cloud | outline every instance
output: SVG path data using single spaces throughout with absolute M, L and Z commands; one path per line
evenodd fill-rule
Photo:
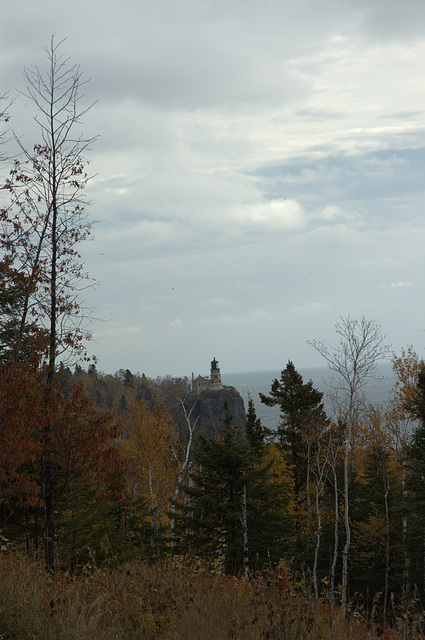
M 94 228 L 94 242 L 84 244 L 84 263 L 102 286 L 86 295 L 88 304 L 99 307 L 99 316 L 113 319 L 94 328 L 106 371 L 121 367 L 153 373 L 181 375 L 205 349 L 225 352 L 233 370 L 280 367 L 290 351 L 296 362 L 307 337 L 332 332 L 332 315 L 370 313 L 396 334 L 391 343 L 410 343 L 424 312 L 424 296 L 411 295 L 423 267 L 424 226 L 423 215 L 425 157 L 424 134 L 425 85 L 423 79 L 425 2 L 412 0 L 407 9 L 399 0 L 318 0 L 254 2 L 133 1 L 125 4 L 104 0 L 101 13 L 97 2 L 61 4 L 52 0 L 6 2 L 1 20 L 9 26 L 2 35 L 4 55 L 0 59 L 0 74 L 4 88 L 23 87 L 22 67 L 33 64 L 45 68 L 44 44 L 49 44 L 51 33 L 68 36 L 62 52 L 92 80 L 84 87 L 84 105 L 100 99 L 83 121 L 83 134 L 101 136 L 88 152 L 94 177 L 86 192 L 94 203 L 87 213 L 103 222 Z M 13 106 L 12 127 L 33 147 L 34 107 L 20 95 Z M 391 306 L 404 295 L 410 294 L 408 315 L 405 304 Z
M 273 319 L 274 315 L 262 309 L 256 309 L 243 316 L 235 316 L 225 315 L 206 317 L 201 319 L 202 324 L 211 326 L 234 325 L 241 325 L 255 323 L 260 321 Z
M 91 184 L 94 186 L 98 185 L 105 193 L 110 194 L 116 192 L 121 195 L 128 192 L 128 190 L 138 185 L 138 181 L 130 178 L 127 174 L 117 174 L 102 178 L 94 178 Z
M 322 220 L 325 222 L 329 222 L 333 223 L 337 221 L 354 221 L 359 219 L 359 216 L 357 216 L 353 213 L 343 210 L 341 206 L 335 205 L 327 205 L 318 211 L 311 219 Z
M 219 307 L 223 307 L 229 305 L 230 303 L 229 301 L 222 297 L 215 297 L 203 301 L 201 304 L 204 306 L 210 306 L 215 308 Z
M 315 314 L 319 314 L 328 313 L 332 311 L 331 307 L 327 303 L 317 302 L 310 302 L 303 305 L 295 305 L 291 308 L 291 312 L 298 314 L 309 314 L 307 315 Z
M 187 242 L 187 234 L 183 235 L 182 230 L 172 221 L 167 221 L 143 219 L 137 219 L 137 214 L 126 215 L 122 213 L 116 220 L 103 225 L 96 234 L 96 238 L 102 245 L 104 254 L 110 260 L 117 260 L 121 259 L 127 261 L 139 257 L 147 252 L 150 247 L 173 246 L 178 246 L 182 241 Z
M 126 325 L 119 322 L 108 323 L 106 327 L 102 333 L 111 336 L 119 336 L 124 334 L 129 335 L 136 335 L 142 333 L 142 327 L 138 325 Z
M 420 0 L 411 0 L 408 12 L 398 0 L 374 0 L 373 4 L 366 0 L 350 0 L 361 12 L 361 19 L 360 26 L 369 36 L 374 38 L 375 42 L 387 41 L 397 39 L 400 43 L 404 40 L 417 38 L 423 35 L 421 27 L 425 21 L 425 4 Z
M 136 325 L 132 325 L 128 326 L 125 326 L 123 330 L 128 334 L 132 335 L 139 334 L 142 330 L 142 328 L 140 326 Z
M 235 221 L 255 230 L 267 232 L 273 231 L 277 232 L 298 229 L 302 228 L 305 223 L 305 216 L 299 204 L 294 200 L 289 200 L 285 199 L 274 199 L 268 202 L 255 203 L 247 206 L 242 206 L 238 212 L 234 212 L 234 217 Z

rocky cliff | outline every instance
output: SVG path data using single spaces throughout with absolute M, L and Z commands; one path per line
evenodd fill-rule
M 244 403 L 243 399 L 235 388 L 229 386 L 220 390 L 208 391 L 203 391 L 197 396 L 192 396 L 191 403 L 195 397 L 195 404 L 192 414 L 192 420 L 198 419 L 197 423 L 199 430 L 198 432 L 208 437 L 215 437 L 221 430 L 225 416 L 224 404 L 227 400 L 229 412 L 233 418 L 233 422 L 241 432 L 245 426 L 246 416 Z

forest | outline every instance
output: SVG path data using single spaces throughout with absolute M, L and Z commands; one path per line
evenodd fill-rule
M 80 68 L 69 63 L 53 40 L 46 50 L 48 71 L 26 70 L 27 96 L 36 107 L 41 142 L 29 150 L 17 139 L 20 155 L 0 158 L 8 173 L 2 185 L 0 247 L 0 635 L 5 638 L 310 638 L 425 637 L 425 363 L 412 347 L 392 354 L 375 319 L 344 317 L 335 325 L 335 345 L 311 341 L 333 373 L 329 394 L 333 415 L 325 414 L 322 393 L 300 375 L 292 361 L 284 362 L 280 378 L 270 381 L 270 394 L 249 400 L 243 432 L 235 427 L 228 406 L 219 436 L 209 438 L 193 414 L 195 398 L 187 378 L 151 378 L 123 369 L 114 374 L 100 373 L 86 348 L 90 337 L 90 313 L 80 300 L 91 281 L 82 264 L 78 245 L 92 233 L 84 190 L 89 180 L 85 151 L 94 141 L 77 133 L 84 110 L 79 107 L 82 83 Z M 365 401 L 364 390 L 382 358 L 391 358 L 397 379 L 389 406 L 372 406 Z M 273 430 L 264 428 L 255 411 L 257 402 L 280 408 L 280 420 Z M 0 118 L 7 125 L 12 104 L 2 95 Z

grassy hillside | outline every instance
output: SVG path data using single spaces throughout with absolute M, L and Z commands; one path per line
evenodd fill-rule
M 284 570 L 277 570 L 259 580 L 248 583 L 240 579 L 226 578 L 201 571 L 199 567 L 180 566 L 176 563 L 159 565 L 134 562 L 113 570 L 103 569 L 92 570 L 88 568 L 77 576 L 60 573 L 50 576 L 37 564 L 25 558 L 3 554 L 0 558 L 0 637 L 6 640 L 134 640 L 144 639 L 219 640 L 233 638 L 243 640 L 277 639 L 306 640 L 367 640 L 378 637 L 394 640 L 408 637 L 407 618 L 400 621 L 400 630 L 385 630 L 372 624 L 366 625 L 359 615 L 353 615 L 351 622 L 344 622 L 338 613 L 330 611 L 324 603 L 317 605 L 290 582 Z M 418 626 L 415 622 L 416 632 L 415 638 L 423 638 Z

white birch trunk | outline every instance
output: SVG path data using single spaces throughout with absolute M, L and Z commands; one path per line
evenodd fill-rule
M 331 607 L 335 607 L 335 582 L 336 568 L 338 556 L 339 538 L 339 502 L 338 481 L 336 471 L 336 456 L 333 454 L 332 467 L 334 490 L 334 545 L 333 556 L 330 571 L 330 601 Z
M 195 405 L 193 405 L 188 413 L 183 399 L 178 399 L 183 410 L 188 428 L 189 437 L 186 446 L 184 459 L 179 468 L 179 472 L 177 482 L 173 496 L 171 509 L 170 530 L 171 547 L 175 546 L 174 539 L 175 517 L 175 502 L 177 499 L 180 489 L 180 485 L 182 481 L 185 470 L 189 462 L 193 439 L 194 430 L 197 420 L 192 426 L 191 419 L 191 414 Z M 177 461 L 177 457 L 173 450 L 174 455 Z
M 242 497 L 242 517 L 243 539 L 243 572 L 245 580 L 249 580 L 249 558 L 248 537 L 247 514 L 247 494 L 246 485 L 244 485 Z
M 349 459 L 350 441 L 348 437 L 347 437 L 344 444 L 344 519 L 345 533 L 346 537 L 342 555 L 342 582 L 341 605 L 342 613 L 345 618 L 347 612 L 348 590 L 348 557 L 351 541 L 351 529 L 349 519 L 349 483 L 348 473 Z
M 308 440 L 307 445 L 307 464 L 306 487 L 306 506 L 307 514 L 306 512 L 307 518 L 307 534 L 309 539 L 310 531 L 310 519 L 311 509 L 310 486 L 310 460 L 311 446 L 311 442 L 312 441 Z
M 316 455 L 316 469 L 315 474 L 316 478 L 315 491 L 315 505 L 317 517 L 317 523 L 315 535 L 315 545 L 313 569 L 313 583 L 316 602 L 318 600 L 319 594 L 317 576 L 317 570 L 318 558 L 320 546 L 322 530 L 322 523 L 321 518 L 322 504 L 321 499 L 324 490 L 323 479 L 327 462 L 326 460 L 322 461 L 320 460 L 321 452 L 320 442 L 318 442 L 318 447 Z
M 386 552 L 385 575 L 384 604 L 383 602 L 383 624 L 386 628 L 387 618 L 388 595 L 389 593 L 389 576 L 390 554 L 390 529 L 389 514 L 388 497 L 390 488 L 388 478 L 384 471 L 383 475 L 384 485 L 385 513 L 386 521 Z

